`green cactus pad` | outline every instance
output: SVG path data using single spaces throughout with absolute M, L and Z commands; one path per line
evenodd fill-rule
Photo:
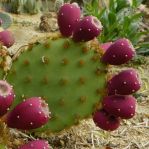
M 7 77 L 8 82 L 12 84 L 14 88 L 16 95 L 16 104 L 20 102 L 25 98 L 36 96 L 40 96 L 44 98 L 47 102 L 52 113 L 52 117 L 48 124 L 41 128 L 35 131 L 43 131 L 58 132 L 79 122 L 79 120 L 89 117 L 92 113 L 100 104 L 103 94 L 105 90 L 106 80 L 106 72 L 107 66 L 100 62 L 101 53 L 99 53 L 93 44 L 89 43 L 74 43 L 71 39 L 65 38 L 51 38 L 53 39 L 48 39 L 43 43 L 37 43 L 31 46 L 27 51 L 22 53 L 14 62 L 12 67 Z

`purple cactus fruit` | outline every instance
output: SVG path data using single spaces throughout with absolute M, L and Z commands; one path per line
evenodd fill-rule
M 103 99 L 103 108 L 109 113 L 117 117 L 120 117 L 124 119 L 128 119 L 132 118 L 135 114 L 136 104 L 136 100 L 133 96 L 127 95 L 111 95 L 113 96 L 108 96 Z
M 99 35 L 101 33 L 102 27 L 101 23 L 96 17 L 92 16 L 87 16 L 83 18 L 76 26 L 74 30 L 73 36 L 73 40 L 77 42 L 88 41 L 93 39 Z
M 117 94 L 124 95 L 128 95 L 134 93 L 139 90 L 141 86 L 141 82 L 137 73 L 134 69 L 127 69 L 129 70 L 125 70 L 121 72 L 117 75 L 115 75 L 110 81 L 109 79 L 107 87 L 108 89 L 108 95 L 113 95 Z
M 47 123 L 49 119 L 49 114 L 50 114 L 48 106 L 45 102 L 44 100 L 43 100 L 39 97 L 33 97 L 24 101 L 19 104 L 8 114 L 6 122 L 8 126 L 8 127 L 20 129 L 24 130 L 28 130 L 38 128 Z
M 8 48 L 10 47 L 14 44 L 15 40 L 14 35 L 12 34 L 13 33 L 7 30 L 3 30 L 5 31 L 1 31 L 0 34 L 0 43 L 3 43 L 1 44 L 7 47 Z
M 93 120 L 96 125 L 97 126 L 102 129 L 105 130 L 109 131 L 113 131 L 117 129 L 119 127 L 120 123 L 120 118 L 116 117 L 112 115 L 111 115 L 104 110 L 102 109 L 103 110 L 96 111 L 93 116 Z
M 81 13 L 80 7 L 76 4 L 78 3 L 74 3 L 70 4 L 67 3 L 63 5 L 60 9 L 58 15 L 58 23 L 60 31 L 62 35 L 68 37 L 72 35 L 74 28 L 80 19 Z
M 50 149 L 50 147 L 48 143 L 48 141 L 42 140 L 33 140 L 35 141 L 31 141 L 26 144 L 19 147 L 18 149 Z
M 14 92 L 12 86 L 5 81 L 4 80 L 0 80 L 0 117 L 7 113 L 7 112 L 9 108 L 12 104 L 14 100 L 15 94 L 14 96 Z
M 120 39 L 119 39 L 112 44 L 107 50 L 104 54 L 102 58 L 102 61 L 106 63 L 108 63 L 112 65 L 120 65 L 125 63 L 132 59 L 135 54 L 135 51 L 133 46 L 129 40 L 124 38 Z
M 3 21 L 0 17 L 0 27 L 2 25 Z
M 106 42 L 108 43 L 104 43 L 100 45 L 101 49 L 105 52 L 106 52 L 108 48 L 112 45 L 112 42 Z

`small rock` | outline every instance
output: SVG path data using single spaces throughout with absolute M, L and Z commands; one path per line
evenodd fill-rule
M 43 14 L 40 19 L 41 19 L 41 21 L 39 27 L 41 31 L 46 32 L 53 32 L 57 30 L 58 30 L 57 20 L 55 15 L 51 13 L 45 13 L 47 14 Z

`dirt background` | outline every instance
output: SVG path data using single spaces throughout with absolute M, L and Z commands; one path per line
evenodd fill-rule
M 123 68 L 117 67 L 112 67 L 110 71 L 113 74 L 127 67 L 133 67 L 137 69 L 139 73 L 142 80 L 142 86 L 141 90 L 137 94 L 138 98 L 138 103 L 136 116 L 130 120 L 124 120 L 121 125 L 119 129 L 113 132 L 106 132 L 96 127 L 92 120 L 90 119 L 82 121 L 79 126 L 75 126 L 70 129 L 65 131 L 60 134 L 55 134 L 51 136 L 44 134 L 39 135 L 41 138 L 45 138 L 50 142 L 51 148 L 56 149 L 149 149 L 149 57 L 143 57 L 143 64 L 139 65 L 136 65 L 132 62 L 126 66 L 126 64 Z M 9 29 L 15 34 L 16 42 L 14 46 L 9 49 L 11 53 L 15 53 L 21 46 L 25 45 L 29 42 L 36 40 L 37 38 L 49 35 L 50 33 L 41 32 L 39 29 L 40 19 L 41 14 L 29 16 L 29 15 L 11 15 L 14 23 L 12 25 Z M 4 124 L 0 124 L 0 128 L 1 134 L 6 141 L 9 146 L 9 149 L 13 149 L 17 148 L 17 146 L 35 138 L 34 134 L 27 135 L 23 132 L 18 131 L 13 129 L 8 130 Z M 51 25 L 51 31 L 57 30 L 57 26 L 55 22 L 56 18 L 56 14 L 51 14 L 51 19 L 49 20 Z

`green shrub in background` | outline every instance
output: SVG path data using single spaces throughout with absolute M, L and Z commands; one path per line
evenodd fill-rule
M 113 41 L 119 38 L 124 37 L 128 38 L 134 45 L 136 48 L 138 53 L 141 54 L 149 55 L 149 42 L 142 42 L 141 40 L 143 36 L 149 34 L 149 30 L 147 31 L 142 31 L 140 27 L 140 23 L 142 22 L 142 18 L 143 14 L 137 11 L 138 6 L 140 5 L 142 1 L 140 0 L 109 0 L 108 6 L 107 3 L 103 0 L 92 0 L 92 1 L 85 3 L 84 4 L 84 14 L 87 15 L 91 15 L 95 16 L 101 21 L 103 26 L 103 30 L 102 34 L 99 38 L 99 42 L 104 42 Z

